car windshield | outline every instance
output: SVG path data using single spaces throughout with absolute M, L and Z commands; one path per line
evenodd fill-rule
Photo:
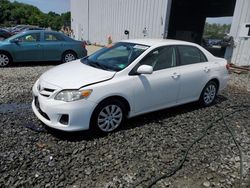
M 12 36 L 6 39 L 6 40 L 10 41 L 23 35 L 23 33 L 19 33 L 17 34 Z
M 121 42 L 119 42 L 110 47 L 106 47 L 89 56 L 82 59 L 81 60 L 82 63 L 101 69 L 112 71 L 120 71 L 124 69 L 138 57 L 146 50 L 150 47 L 149 46 L 131 43 Z

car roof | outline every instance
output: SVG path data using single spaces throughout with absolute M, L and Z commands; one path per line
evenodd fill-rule
M 0 31 L 4 31 L 7 32 L 9 31 L 3 28 L 0 28 Z
M 39 29 L 37 30 L 26 30 L 20 33 L 24 34 L 35 33 L 39 32 L 52 33 L 61 33 L 56 31 L 44 30 Z
M 144 38 L 142 39 L 136 39 L 122 40 L 122 42 L 134 43 L 143 45 L 152 46 L 171 45 L 189 45 L 196 46 L 196 44 L 189 42 L 179 40 L 165 39 L 154 39 Z

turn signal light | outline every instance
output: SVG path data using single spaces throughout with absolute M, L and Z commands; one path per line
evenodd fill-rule
M 83 90 L 81 93 L 83 97 L 88 97 L 92 92 L 92 90 Z

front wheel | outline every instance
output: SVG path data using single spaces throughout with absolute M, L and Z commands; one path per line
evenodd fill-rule
M 207 83 L 202 92 L 200 98 L 200 103 L 204 106 L 209 106 L 215 101 L 217 93 L 218 87 L 218 85 L 213 81 L 211 81 Z
M 4 53 L 0 53 L 0 67 L 5 67 L 10 65 L 11 63 L 11 59 L 8 55 Z
M 100 103 L 96 108 L 92 116 L 91 121 L 91 127 L 92 131 L 93 129 L 99 132 L 106 133 L 112 132 L 116 130 L 121 127 L 121 126 L 124 121 L 126 112 L 123 103 L 118 100 L 114 100 L 108 100 Z
M 77 57 L 75 53 L 70 51 L 65 52 L 62 56 L 62 62 L 64 63 L 69 62 L 75 60 L 76 60 Z

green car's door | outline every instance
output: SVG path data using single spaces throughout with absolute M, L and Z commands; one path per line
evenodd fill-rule
M 33 33 L 25 34 L 15 39 L 18 42 L 12 43 L 12 48 L 14 56 L 15 61 L 21 62 L 22 61 L 43 61 L 42 57 L 43 53 L 43 47 L 42 47 L 40 39 L 41 39 L 41 35 L 38 31 L 37 33 Z
M 53 61 L 60 61 L 62 59 L 62 55 L 64 51 L 65 47 L 65 40 L 60 34 L 56 33 L 54 33 L 44 32 L 44 36 L 42 44 L 44 47 L 44 57 L 45 55 L 47 59 Z

